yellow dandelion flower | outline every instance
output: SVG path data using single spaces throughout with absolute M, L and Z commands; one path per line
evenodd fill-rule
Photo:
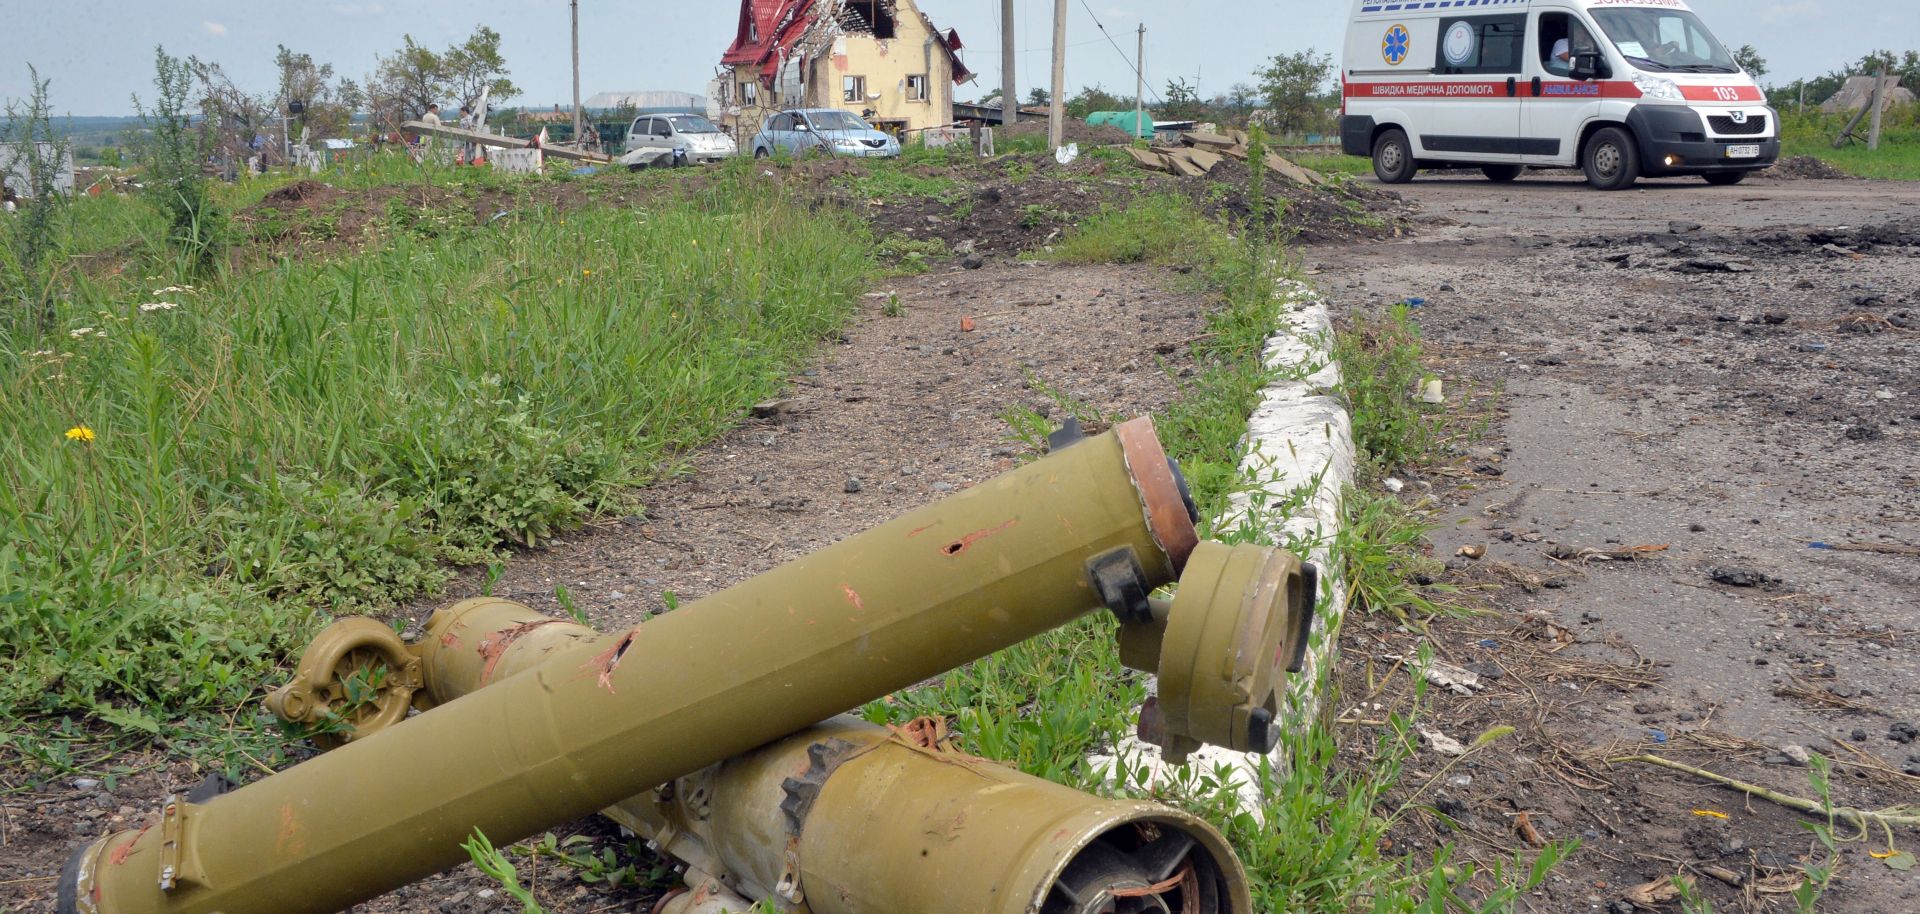
M 584 276 L 588 276 L 592 275 L 592 271 L 589 269 L 583 269 L 582 274 Z
M 95 440 L 96 434 L 92 429 L 84 425 L 77 425 L 65 431 L 65 439 L 72 441 L 79 441 L 85 443 L 89 443 Z

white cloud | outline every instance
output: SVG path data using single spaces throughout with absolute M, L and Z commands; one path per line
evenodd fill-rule
M 202 25 L 204 30 L 209 34 L 218 37 L 225 37 L 228 33 L 228 28 L 224 24 L 211 21 L 203 21 Z

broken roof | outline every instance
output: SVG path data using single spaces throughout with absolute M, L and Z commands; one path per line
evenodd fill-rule
M 722 57 L 722 64 L 730 66 L 752 65 L 756 67 L 763 82 L 770 83 L 785 60 L 792 56 L 817 19 L 832 22 L 843 0 L 741 0 L 741 11 L 736 37 Z M 954 82 L 964 82 L 973 76 L 956 54 L 962 44 L 956 31 L 941 32 L 926 15 L 908 2 L 914 12 L 927 27 L 952 64 Z M 809 49 L 799 49 L 802 55 L 809 53 Z M 817 55 L 821 50 L 814 48 L 810 52 Z

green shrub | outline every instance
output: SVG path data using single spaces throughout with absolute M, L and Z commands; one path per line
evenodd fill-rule
M 1356 313 L 1347 329 L 1337 335 L 1333 351 L 1342 369 L 1343 388 L 1352 419 L 1356 444 L 1362 456 L 1381 472 L 1429 458 L 1439 443 L 1438 420 L 1417 395 L 1424 379 L 1420 333 L 1405 305 L 1397 305 L 1378 318 Z
M 450 574 L 439 564 L 444 552 L 421 527 L 421 504 L 413 498 L 379 499 L 352 483 L 311 477 L 274 479 L 260 488 L 246 510 L 217 510 L 213 520 L 223 530 L 224 560 L 235 579 L 272 597 L 337 613 L 363 612 L 381 607 L 392 601 L 436 590 Z
M 206 151 L 192 122 L 192 113 L 188 106 L 197 60 L 175 58 L 156 46 L 154 84 L 156 93 L 153 110 L 139 109 L 148 133 L 142 148 L 147 198 L 168 218 L 168 241 L 176 247 L 182 269 L 189 272 L 201 272 L 213 266 L 223 242 L 224 217 L 213 203 L 213 194 L 201 170 Z
M 383 443 L 376 472 L 387 485 L 423 507 L 424 526 L 445 544 L 447 557 L 466 562 L 484 561 L 503 542 L 535 547 L 581 519 L 591 510 L 586 496 L 621 473 L 622 457 L 607 444 L 598 425 L 579 426 L 568 432 L 543 426 L 527 394 L 507 395 L 498 376 L 459 381 L 451 397 L 404 396 L 399 420 L 376 434 Z

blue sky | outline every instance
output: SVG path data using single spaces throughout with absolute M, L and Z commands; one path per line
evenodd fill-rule
M 276 43 L 311 54 L 356 78 L 371 70 L 376 55 L 398 48 L 403 32 L 432 47 L 443 47 L 484 23 L 500 31 L 512 78 L 526 91 L 516 104 L 547 105 L 569 99 L 567 0 L 61 0 L 53 3 L 6 0 L 0 12 L 0 99 L 24 95 L 28 62 L 53 81 L 54 106 L 65 114 L 102 115 L 130 113 L 129 95 L 149 96 L 153 45 L 219 62 L 247 88 L 265 93 L 273 89 L 272 57 Z M 1209 95 L 1245 80 L 1267 56 L 1310 47 L 1338 53 L 1349 0 L 1182 0 L 1176 4 L 1130 0 L 1070 0 L 1068 86 L 1100 83 L 1110 89 L 1132 91 L 1131 68 L 1095 25 L 1096 16 L 1130 56 L 1142 17 L 1149 29 L 1147 75 L 1156 89 L 1176 75 L 1195 82 Z M 582 0 L 582 93 L 638 89 L 702 91 L 737 22 L 738 4 L 727 0 L 663 3 L 635 0 Z M 1877 47 L 1920 48 L 1920 17 L 1912 0 L 1691 0 L 1691 4 L 1730 47 L 1753 43 L 1772 64 L 1771 82 L 1816 75 Z M 923 0 L 922 7 L 941 27 L 957 29 L 969 46 L 963 57 L 983 77 L 958 95 L 967 99 L 999 84 L 998 0 Z M 1045 85 L 1052 4 L 1044 0 L 1016 0 L 1021 87 Z

